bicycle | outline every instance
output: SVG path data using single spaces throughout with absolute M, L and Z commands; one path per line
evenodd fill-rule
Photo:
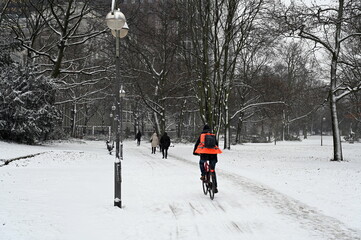
M 215 170 L 211 170 L 209 165 L 207 160 L 204 164 L 205 172 L 206 170 L 205 180 L 202 181 L 203 192 L 206 196 L 208 192 L 209 193 L 210 199 L 213 200 L 214 198 L 215 191 L 216 187 L 216 183 Z

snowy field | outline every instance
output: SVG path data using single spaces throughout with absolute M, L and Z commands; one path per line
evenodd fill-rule
M 42 153 L 33 157 L 14 161 L 8 165 L 0 167 L 0 240 L 64 240 L 157 239 L 202 239 L 283 240 L 361 239 L 361 143 L 343 143 L 344 162 L 330 162 L 332 155 L 332 146 L 331 137 L 324 137 L 324 146 L 320 147 L 320 136 L 314 136 L 300 142 L 283 142 L 263 144 L 247 144 L 236 146 L 220 155 L 217 170 L 219 186 L 219 192 L 213 201 L 203 194 L 199 178 L 198 157 L 192 155 L 193 144 L 177 144 L 169 150 L 169 159 L 162 159 L 160 151 L 154 155 L 150 154 L 150 144 L 143 142 L 138 148 L 135 142 L 125 141 L 124 149 L 122 193 L 123 209 L 113 207 L 114 191 L 114 157 L 107 154 L 105 142 L 89 141 L 77 141 L 55 142 L 40 146 L 30 146 L 0 142 L 0 166 L 6 160 L 38 153 Z

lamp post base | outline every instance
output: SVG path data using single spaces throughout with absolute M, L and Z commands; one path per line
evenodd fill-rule
M 114 182 L 115 193 L 114 200 L 114 206 L 120 207 L 121 209 L 121 202 L 122 204 L 121 195 L 121 163 L 119 159 L 120 158 L 116 158 L 116 160 L 114 164 L 114 171 L 115 175 Z M 119 148 L 117 146 L 117 152 L 118 150 L 119 152 Z M 116 153 L 119 154 L 118 152 Z
M 114 201 L 114 206 L 121 208 L 122 208 L 122 203 L 120 199 L 118 198 L 117 197 Z

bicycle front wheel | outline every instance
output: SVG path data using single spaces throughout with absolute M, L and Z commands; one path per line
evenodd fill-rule
M 210 174 L 209 184 L 208 188 L 210 199 L 212 200 L 214 199 L 214 195 L 216 186 L 216 180 L 214 174 Z

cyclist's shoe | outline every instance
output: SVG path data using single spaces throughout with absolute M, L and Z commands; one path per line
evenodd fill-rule
M 218 193 L 218 189 L 216 188 L 214 191 L 214 193 Z
M 201 176 L 200 179 L 200 180 L 205 181 L 206 180 L 205 176 Z

